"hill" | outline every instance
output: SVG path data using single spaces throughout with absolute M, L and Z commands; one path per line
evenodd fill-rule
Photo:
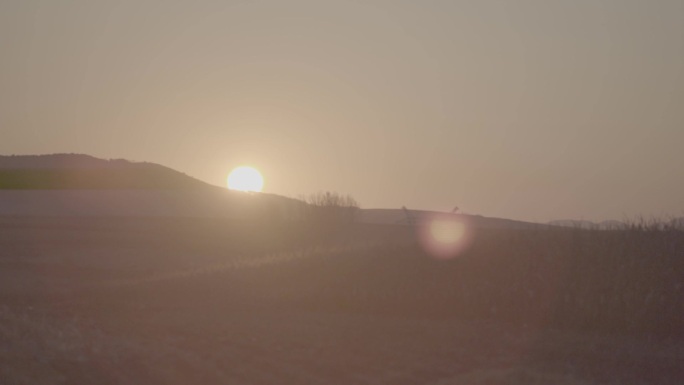
M 209 184 L 167 167 L 152 163 L 99 159 L 88 155 L 76 154 L 54 154 L 50 155 L 0 156 L 0 215 L 11 216 L 79 216 L 176 217 L 225 217 L 236 218 L 251 216 L 281 218 L 291 214 L 302 202 L 273 194 L 245 194 Z
M 212 189 L 216 187 L 169 168 L 157 164 L 144 162 L 132 162 L 120 159 L 110 160 L 99 159 L 88 155 L 76 154 L 55 154 L 51 155 L 0 156 L 0 189 L 43 190 L 118 190 L 122 189 L 187 190 Z
M 642 218 L 631 221 L 605 220 L 600 222 L 594 222 L 586 220 L 573 220 L 569 219 L 563 220 L 556 220 L 548 222 L 548 225 L 581 229 L 594 230 L 622 230 L 629 229 L 633 227 L 652 227 L 680 229 L 684 229 L 684 217 L 680 217 L 667 220 L 656 219 L 648 220 Z
M 446 218 L 453 219 L 464 222 L 471 226 L 476 228 L 523 229 L 529 229 L 546 228 L 546 225 L 529 222 L 519 221 L 509 219 L 485 217 L 478 215 L 459 214 L 422 210 L 408 210 L 408 214 L 414 223 L 419 224 L 434 218 Z M 406 212 L 402 209 L 362 209 L 357 217 L 360 222 L 372 224 L 386 224 L 409 225 Z

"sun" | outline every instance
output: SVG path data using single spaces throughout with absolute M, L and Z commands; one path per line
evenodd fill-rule
M 247 192 L 261 192 L 263 188 L 264 182 L 262 175 L 257 169 L 246 166 L 241 166 L 232 170 L 228 176 L 227 181 L 227 185 L 229 189 Z

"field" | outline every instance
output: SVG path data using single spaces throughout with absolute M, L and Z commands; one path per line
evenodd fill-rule
M 242 224 L 220 219 L 162 218 L 48 218 L 4 217 L 0 219 L 0 384 L 572 384 L 680 384 L 684 379 L 684 297 L 684 233 L 650 224 L 619 231 L 558 230 L 476 230 L 471 244 L 459 256 L 446 260 L 433 258 L 422 249 L 408 226 L 343 225 L 329 228 L 313 224 L 256 221 Z

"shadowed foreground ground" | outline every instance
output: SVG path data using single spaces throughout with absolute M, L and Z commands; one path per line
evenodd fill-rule
M 354 228 L 341 238 L 312 239 L 292 226 L 274 227 L 214 220 L 48 219 L 1 218 L 0 223 L 0 384 L 184 384 L 188 383 L 293 384 L 679 384 L 684 378 L 684 348 L 676 332 L 681 294 L 674 292 L 681 262 L 663 270 L 652 260 L 643 266 L 635 254 L 622 257 L 636 268 L 616 270 L 607 262 L 590 271 L 580 262 L 587 257 L 582 233 L 551 235 L 540 232 L 486 234 L 458 259 L 440 262 L 424 255 L 412 240 L 408 229 L 377 227 Z M 664 247 L 676 254 L 681 247 L 680 236 L 659 235 L 660 239 L 641 241 L 628 249 Z M 608 255 L 616 252 L 612 238 L 592 238 L 592 247 Z M 556 262 L 546 265 L 532 256 L 555 253 Z M 646 305 L 667 313 L 668 317 L 637 311 Z M 633 293 L 616 299 L 612 288 Z M 579 244 L 565 255 L 558 247 Z M 629 313 L 635 321 L 620 322 Z

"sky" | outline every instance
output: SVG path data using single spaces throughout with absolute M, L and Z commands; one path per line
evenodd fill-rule
M 684 216 L 684 15 L 684 0 L 525 0 L 421 1 L 391 0 L 137 1 L 1 0 L 0 15 L 0 154 L 84 153 L 99 157 L 159 163 L 222 187 L 230 170 L 240 165 L 254 166 L 264 174 L 266 192 L 293 197 L 328 190 L 352 195 L 366 208 L 461 209 L 465 213 L 537 221 L 569 218 L 595 220 L 631 218 L 635 216 Z

